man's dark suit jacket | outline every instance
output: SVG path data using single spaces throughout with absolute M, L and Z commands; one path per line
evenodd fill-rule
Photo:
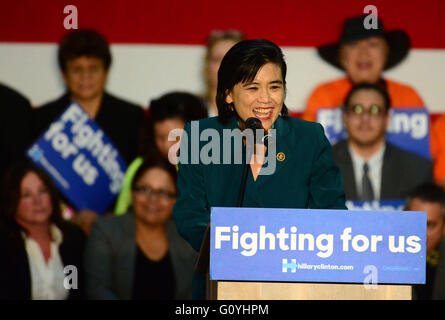
M 28 256 L 26 250 L 24 241 L 20 233 L 20 229 L 17 224 L 5 219 L 0 219 L 0 252 L 2 256 L 0 267 L 0 299 L 27 300 L 31 300 L 31 273 L 29 267 Z M 83 254 L 86 238 L 84 234 L 80 228 L 68 222 L 64 222 L 59 227 L 63 236 L 63 241 L 59 247 L 59 253 L 64 266 L 71 265 L 76 266 L 78 273 L 78 289 L 70 289 L 70 293 L 67 299 L 81 299 L 84 297 L 83 268 Z
M 432 162 L 411 152 L 405 151 L 387 142 L 383 158 L 380 199 L 404 199 L 412 189 L 423 183 L 433 179 Z M 343 177 L 344 189 L 347 200 L 360 200 L 355 181 L 351 154 L 346 140 L 342 140 L 333 146 L 333 157 L 334 161 L 339 167 Z

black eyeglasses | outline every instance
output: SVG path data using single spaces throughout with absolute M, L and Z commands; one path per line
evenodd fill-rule
M 148 186 L 137 186 L 133 188 L 134 192 L 148 196 L 154 196 L 160 198 L 158 199 L 166 200 L 175 199 L 176 197 L 176 193 L 173 193 L 166 190 L 156 190 Z

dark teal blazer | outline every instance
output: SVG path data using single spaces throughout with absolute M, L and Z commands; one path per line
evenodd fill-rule
M 324 134 L 324 130 L 320 124 L 306 121 L 293 117 L 283 118 L 279 116 L 276 121 L 274 127 L 276 131 L 276 153 L 283 153 L 285 157 L 283 161 L 276 161 L 276 169 L 272 175 L 259 175 L 255 182 L 250 169 L 246 184 L 243 207 L 284 208 L 341 209 L 345 209 L 345 198 L 341 173 L 332 158 L 332 151 L 331 146 Z M 197 143 L 197 137 L 192 135 L 192 126 L 189 122 L 184 129 L 184 134 L 181 140 L 178 170 L 178 197 L 173 212 L 173 216 L 177 225 L 179 233 L 191 244 L 194 249 L 199 250 L 210 218 L 210 207 L 236 207 L 244 165 L 240 164 L 204 164 L 200 161 L 196 164 L 190 164 L 192 157 L 192 152 L 196 158 L 196 150 L 192 150 L 193 143 Z M 238 120 L 234 117 L 226 124 L 222 124 L 217 117 L 203 119 L 199 121 L 199 133 L 208 128 L 216 129 L 219 133 L 220 147 L 220 159 L 223 160 L 223 129 L 238 129 Z M 208 150 L 209 141 L 199 141 L 199 148 Z M 188 163 L 182 163 L 181 158 L 187 150 L 188 156 Z M 234 156 L 232 143 L 232 161 Z

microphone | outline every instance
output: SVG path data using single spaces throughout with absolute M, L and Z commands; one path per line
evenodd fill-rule
M 257 118 L 253 117 L 249 117 L 245 122 L 246 129 L 247 128 L 254 130 L 259 129 L 263 129 L 264 131 L 261 121 Z
M 248 172 L 250 168 L 250 164 L 248 162 L 248 158 L 250 158 L 250 152 L 246 152 L 246 162 L 244 166 L 241 182 L 240 186 L 240 190 L 238 196 L 237 207 L 242 207 L 243 206 L 243 202 L 246 185 L 247 175 L 248 177 Z M 261 128 L 264 132 L 264 129 L 260 120 L 254 117 L 250 117 L 245 121 L 245 125 L 246 129 L 250 129 L 253 131 L 254 143 L 255 145 L 256 139 L 256 130 Z M 262 141 L 265 145 L 267 148 L 267 136 L 263 137 Z M 249 146 L 252 148 L 253 150 L 253 146 Z M 246 147 L 249 147 L 247 144 Z M 252 150 L 251 150 L 252 153 L 254 151 Z
M 259 129 L 265 131 L 260 120 L 259 119 L 254 117 L 249 117 L 245 122 L 245 127 L 252 130 L 253 132 L 255 144 L 257 142 L 256 139 L 256 130 Z M 263 143 L 267 148 L 268 144 L 269 135 L 264 135 L 262 139 L 261 138 L 261 143 Z

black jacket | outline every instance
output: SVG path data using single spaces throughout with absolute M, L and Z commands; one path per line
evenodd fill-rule
M 20 160 L 25 159 L 25 150 L 30 142 L 30 134 L 29 130 L 31 119 L 31 113 L 32 111 L 29 100 L 14 90 L 1 84 L 0 85 L 0 158 L 0 179 L 2 178 L 7 168 L 14 162 Z
M 383 158 L 380 199 L 404 199 L 412 189 L 425 182 L 432 181 L 433 175 L 432 162 L 411 152 L 405 151 L 387 142 Z M 342 140 L 333 146 L 333 157 L 334 161 L 339 167 L 343 177 L 344 189 L 347 200 L 358 200 L 359 198 L 355 181 L 352 160 L 346 140 Z
M 0 299 L 27 300 L 31 299 L 31 276 L 27 254 L 24 241 L 20 233 L 20 229 L 16 224 L 9 221 L 0 220 L 0 253 L 2 257 L 0 265 Z M 63 241 L 59 247 L 59 253 L 64 266 L 71 265 L 76 266 L 78 273 L 78 290 L 71 289 L 68 299 L 80 299 L 84 298 L 83 254 L 86 238 L 84 234 L 80 228 L 68 222 L 64 222 L 60 227 L 63 237 Z

